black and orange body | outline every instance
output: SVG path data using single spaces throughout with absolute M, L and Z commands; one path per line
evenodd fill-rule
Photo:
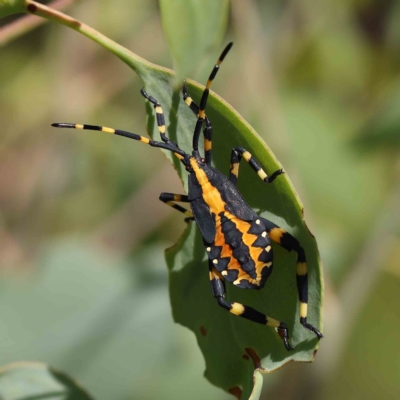
M 137 134 L 100 126 L 63 123 L 52 124 L 56 127 L 95 130 L 106 132 L 130 138 L 152 146 L 169 150 L 184 164 L 188 173 L 188 194 L 161 193 L 160 200 L 187 216 L 186 221 L 195 220 L 203 239 L 209 262 L 209 273 L 212 292 L 219 305 L 233 314 L 257 323 L 267 325 L 276 328 L 286 348 L 290 350 L 288 329 L 284 323 L 242 304 L 228 301 L 225 297 L 225 281 L 240 288 L 258 290 L 263 288 L 273 269 L 273 256 L 272 241 L 286 249 L 297 253 L 296 273 L 299 302 L 300 323 L 315 334 L 319 339 L 323 336 L 316 328 L 307 322 L 308 290 L 307 265 L 305 252 L 296 238 L 270 221 L 259 216 L 247 203 L 236 187 L 239 174 L 239 165 L 243 158 L 263 181 L 268 184 L 274 181 L 284 171 L 280 169 L 268 175 L 246 149 L 239 147 L 232 148 L 230 173 L 228 178 L 212 166 L 212 124 L 205 112 L 210 87 L 218 71 L 222 61 L 232 46 L 231 42 L 225 49 L 213 69 L 203 93 L 199 106 L 194 103 L 185 84 L 182 90 L 184 101 L 197 116 L 197 121 L 194 129 L 192 150 L 191 154 L 187 153 L 167 137 L 163 111 L 160 103 L 142 89 L 141 93 L 154 106 L 161 141 L 152 140 Z M 204 159 L 200 154 L 198 147 L 201 130 L 204 124 Z M 190 210 L 176 203 L 189 203 Z
M 261 289 L 265 283 L 272 270 L 272 251 L 271 242 L 268 236 L 266 228 L 261 220 L 245 201 L 232 182 L 220 172 L 196 159 L 192 159 L 191 164 L 193 171 L 189 178 L 189 192 L 188 199 L 191 203 L 192 212 L 204 240 L 209 258 L 214 267 L 222 276 L 225 280 L 241 288 Z

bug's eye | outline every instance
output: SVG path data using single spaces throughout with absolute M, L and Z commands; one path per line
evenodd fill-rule
M 204 158 L 200 158 L 200 162 L 203 163 L 205 163 L 205 159 Z

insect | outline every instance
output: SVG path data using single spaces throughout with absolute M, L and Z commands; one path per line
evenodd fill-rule
M 306 255 L 298 240 L 283 229 L 266 219 L 259 216 L 246 202 L 237 189 L 240 162 L 244 159 L 257 174 L 262 181 L 268 184 L 272 183 L 284 170 L 280 169 L 268 175 L 246 149 L 239 147 L 232 148 L 230 173 L 228 178 L 211 166 L 212 154 L 212 124 L 205 112 L 210 87 L 223 61 L 233 44 L 229 43 L 220 56 L 210 75 L 202 95 L 199 107 L 194 103 L 185 83 L 182 90 L 184 100 L 197 117 L 193 138 L 192 154 L 187 153 L 167 137 L 164 115 L 161 104 L 142 88 L 141 93 L 154 107 L 161 141 L 156 141 L 130 132 L 94 125 L 66 123 L 53 123 L 53 127 L 95 130 L 130 138 L 152 146 L 171 151 L 184 165 L 189 174 L 188 179 L 188 195 L 169 193 L 161 193 L 160 200 L 175 209 L 186 215 L 187 219 L 195 221 L 201 233 L 208 258 L 210 281 L 213 295 L 221 307 L 233 314 L 257 323 L 275 327 L 287 350 L 293 349 L 289 342 L 289 334 L 286 324 L 243 304 L 228 301 L 225 297 L 225 281 L 240 288 L 258 290 L 263 288 L 273 269 L 273 252 L 271 241 L 275 242 L 287 250 L 297 252 L 296 276 L 299 301 L 300 323 L 320 339 L 322 335 L 319 330 L 307 322 L 308 286 Z M 199 148 L 200 135 L 204 124 L 204 158 L 200 155 Z M 191 211 L 177 204 L 177 202 L 189 203 Z

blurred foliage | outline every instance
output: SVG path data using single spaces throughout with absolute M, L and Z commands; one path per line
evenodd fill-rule
M 7 17 L 10 15 L 24 12 L 25 1 L 23 0 L 0 0 L 0 18 Z
M 198 69 L 202 62 L 204 55 L 212 51 L 221 51 L 222 43 L 226 30 L 229 6 L 229 0 L 222 0 L 218 1 L 210 0 L 159 0 L 163 28 L 173 61 L 173 68 L 176 74 L 176 83 L 180 88 L 182 80 Z
M 93 398 L 68 376 L 45 365 L 40 363 L 35 363 L 22 362 L 9 365 L 0 370 L 0 390 L 1 398 L 9 400 L 28 399 L 42 399 L 49 398 L 53 399 L 78 400 L 93 400 Z M 29 393 L 30 397 L 26 397 L 27 393 Z
M 67 118 L 71 121 L 93 123 L 145 133 L 145 116 L 138 78 L 121 62 L 76 33 L 52 24 L 46 24 L 0 49 L 0 197 L 1 337 L 0 365 L 24 359 L 46 362 L 74 376 L 98 399 L 203 398 L 231 398 L 200 377 L 205 367 L 193 334 L 172 323 L 168 301 L 166 269 L 161 250 L 175 242 L 186 224 L 156 199 L 160 191 L 182 191 L 176 175 L 165 159 L 146 146 L 128 146 L 122 138 L 53 130 L 49 123 Z M 233 40 L 236 46 L 212 88 L 230 103 L 261 133 L 291 178 L 305 206 L 305 217 L 312 232 L 316 235 L 325 269 L 326 294 L 324 340 L 313 365 L 292 364 L 265 378 L 262 398 L 324 398 L 338 394 L 356 399 L 399 398 L 398 300 L 399 262 L 400 169 L 397 104 L 399 87 L 400 4 L 394 0 L 321 2 L 315 0 L 266 2 L 252 0 L 231 2 L 227 41 Z M 150 61 L 171 68 L 172 62 L 161 26 L 158 4 L 154 1 L 136 0 L 128 3 L 117 0 L 113 2 L 76 2 L 66 11 Z M 201 65 L 210 66 L 218 55 L 219 48 L 204 55 Z M 202 67 L 192 78 L 204 83 L 209 70 Z

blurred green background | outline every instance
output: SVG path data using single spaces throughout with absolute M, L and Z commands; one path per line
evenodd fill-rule
M 181 216 L 158 201 L 160 191 L 181 192 L 181 184 L 169 162 L 156 150 L 107 135 L 51 129 L 51 122 L 93 123 L 145 134 L 145 106 L 139 93 L 141 82 L 128 67 L 98 45 L 69 29 L 53 24 L 45 24 L 0 48 L 0 275 L 0 365 L 23 360 L 47 362 L 77 378 L 97 399 L 232 399 L 202 378 L 204 363 L 193 334 L 172 322 L 168 297 L 167 272 L 162 252 L 176 241 L 185 225 Z M 304 203 L 306 222 L 318 241 L 325 274 L 324 336 L 314 364 L 291 364 L 264 378 L 263 398 L 307 399 L 392 399 L 400 397 L 400 318 L 398 309 L 400 291 L 400 3 L 390 0 L 379 1 L 359 0 L 337 2 L 236 0 L 230 3 L 227 34 L 219 46 L 208 50 L 199 66 L 188 75 L 203 84 L 223 45 L 232 39 L 236 43 L 213 87 L 259 132 L 285 168 Z M 172 58 L 162 28 L 159 4 L 154 0 L 70 2 L 65 12 L 84 22 L 151 62 L 173 68 Z

